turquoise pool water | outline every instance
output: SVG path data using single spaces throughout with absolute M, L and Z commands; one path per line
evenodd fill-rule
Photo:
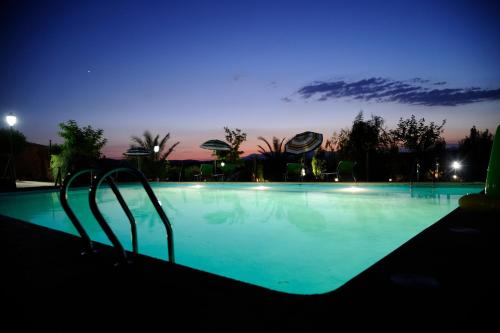
M 302 294 L 324 293 L 337 288 L 457 207 L 459 197 L 467 193 L 480 192 L 481 185 L 447 185 L 420 187 L 396 184 L 379 185 L 311 184 L 229 184 L 207 183 L 198 184 L 152 183 L 153 189 L 173 225 L 177 263 L 283 292 Z M 0 214 L 73 234 L 78 234 L 61 208 L 57 192 L 27 192 L 0 195 Z M 167 260 L 167 249 L 164 228 L 142 188 L 134 185 L 123 185 L 120 189 L 136 218 L 138 229 L 139 253 Z M 98 204 L 114 231 L 127 249 L 131 249 L 130 226 L 110 189 L 102 188 L 98 193 Z M 87 190 L 71 190 L 69 202 L 93 240 L 110 244 L 90 212 Z

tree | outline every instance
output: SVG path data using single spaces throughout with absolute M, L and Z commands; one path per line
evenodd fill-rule
M 225 134 L 226 141 L 230 144 L 231 148 L 229 151 L 218 151 L 217 156 L 222 159 L 225 159 L 230 162 L 236 162 L 240 160 L 240 155 L 244 153 L 244 151 L 240 151 L 240 145 L 247 139 L 247 134 L 241 131 L 242 130 L 237 128 L 234 130 L 232 130 L 227 127 L 224 128 L 226 135 Z
M 312 159 L 311 164 L 312 172 L 316 179 L 319 179 L 322 175 L 322 173 L 326 171 L 327 163 L 325 159 L 325 150 L 324 150 L 320 147 L 316 149 Z M 328 140 L 327 143 L 328 145 Z
M 60 130 L 59 134 L 64 140 L 61 149 L 60 157 L 63 174 L 67 172 L 78 170 L 84 168 L 92 167 L 101 157 L 101 150 L 108 140 L 103 137 L 103 129 L 94 129 L 90 126 L 80 128 L 75 120 L 70 120 L 65 123 L 59 123 Z
M 7 128 L 0 128 L 0 165 L 1 169 L 0 174 L 0 186 L 15 189 L 15 160 L 14 156 L 19 155 L 25 148 L 27 143 L 24 135 L 18 130 Z
M 13 129 L 7 128 L 0 128 L 0 153 L 3 155 L 11 155 L 11 138 L 12 142 L 13 154 L 16 155 L 20 154 L 25 148 L 27 143 L 26 138 L 23 133 L 17 130 Z
M 160 141 L 160 135 L 158 134 L 153 138 L 152 134 L 147 130 L 143 134 L 143 138 L 136 136 L 132 136 L 131 139 L 136 145 L 132 145 L 132 147 L 137 147 L 137 145 L 142 148 L 149 151 L 154 152 L 154 147 L 159 145 L 159 149 L 158 153 L 152 153 L 149 157 L 150 160 L 157 160 L 162 161 L 167 159 L 169 155 L 173 152 L 175 148 L 180 142 L 178 141 L 171 146 L 167 150 L 166 144 L 170 137 L 170 133 L 167 133 Z
M 258 145 L 258 151 L 266 157 L 266 158 L 271 159 L 282 159 L 284 155 L 283 143 L 285 139 L 285 138 L 281 139 L 281 142 L 277 137 L 273 137 L 272 141 L 272 145 L 263 137 L 259 136 L 258 139 L 259 140 L 263 141 L 267 146 L 268 150 L 267 150 L 263 147 L 260 145 Z
M 444 126 L 447 120 L 443 120 L 441 125 L 436 125 L 433 121 L 426 125 L 424 117 L 417 121 L 414 114 L 408 119 L 400 118 L 398 123 L 396 129 L 389 131 L 395 143 L 406 148 L 410 151 L 415 153 L 418 155 L 430 150 L 443 142 L 445 140 L 440 136 L 444 131 Z
M 258 151 L 265 156 L 265 157 L 270 169 L 269 174 L 271 179 L 276 180 L 281 179 L 283 168 L 284 170 L 285 158 L 285 152 L 283 144 L 285 138 L 279 139 L 277 137 L 273 137 L 271 145 L 268 140 L 260 136 L 259 135 L 258 139 L 264 142 L 267 146 L 267 150 L 259 144 L 258 147 Z
M 400 147 L 406 148 L 413 157 L 413 161 L 411 164 L 412 175 L 417 174 L 418 181 L 418 172 L 421 168 L 424 175 L 426 170 L 431 170 L 435 168 L 433 164 L 438 162 L 439 156 L 445 149 L 445 140 L 441 135 L 444 131 L 444 127 L 446 120 L 442 121 L 441 125 L 436 125 L 433 121 L 426 125 L 424 117 L 417 121 L 414 114 L 408 119 L 400 118 L 398 123 L 396 129 L 390 131 L 390 135 L 394 144 Z
M 470 130 L 470 135 L 459 141 L 459 152 L 462 163 L 466 165 L 465 174 L 469 180 L 477 180 L 484 181 L 486 177 L 486 173 L 493 143 L 493 136 L 487 129 L 483 131 L 477 130 L 474 125 Z
M 325 145 L 324 150 L 323 148 L 326 163 L 324 166 L 325 170 L 336 170 L 337 166 L 337 149 L 338 151 L 340 145 L 341 135 L 340 135 L 335 132 L 334 131 L 330 138 L 327 139 Z M 343 130 L 341 131 L 345 131 L 347 130 Z
M 370 120 L 364 120 L 364 116 L 361 110 L 354 120 L 351 129 L 342 129 L 339 135 L 332 138 L 332 141 L 326 143 L 331 146 L 336 146 L 342 158 L 347 158 L 356 161 L 358 166 L 365 169 L 365 174 L 366 180 L 370 180 L 370 156 L 375 156 L 378 152 L 387 149 L 389 142 L 387 133 L 383 126 L 384 122 L 382 117 L 372 115 Z
M 147 129 L 143 134 L 143 138 L 136 136 L 132 136 L 131 139 L 133 143 L 132 147 L 140 147 L 153 153 L 145 158 L 145 162 L 142 168 L 142 170 L 147 176 L 161 178 L 165 178 L 167 171 L 167 157 L 173 152 L 175 148 L 180 142 L 178 141 L 169 147 L 167 149 L 167 143 L 170 138 L 170 133 L 167 133 L 160 141 L 160 135 L 153 136 Z M 155 154 L 154 150 L 155 145 L 159 147 L 159 151 Z

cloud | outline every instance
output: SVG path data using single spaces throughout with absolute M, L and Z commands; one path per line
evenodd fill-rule
M 455 106 L 485 101 L 500 100 L 500 89 L 484 89 L 476 87 L 468 88 L 436 88 L 435 85 L 444 86 L 447 82 L 433 82 L 420 78 L 414 78 L 407 81 L 401 81 L 378 77 L 373 77 L 353 82 L 347 82 L 343 80 L 335 81 L 316 81 L 299 89 L 297 92 L 303 99 L 309 99 L 318 96 L 317 101 L 325 101 L 330 99 L 351 98 L 357 100 L 383 102 L 396 102 L 406 104 L 433 106 Z
M 430 81 L 430 80 L 419 78 L 417 78 L 419 77 L 415 78 L 408 80 L 413 83 L 423 83 L 421 84 L 429 83 Z
M 281 98 L 282 101 L 288 103 L 293 102 L 291 101 L 293 100 L 288 97 L 285 97 Z

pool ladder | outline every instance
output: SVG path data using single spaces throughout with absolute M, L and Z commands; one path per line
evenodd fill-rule
M 136 169 L 131 167 L 117 167 L 105 171 L 98 169 L 87 169 L 79 171 L 73 174 L 69 173 L 66 176 L 60 190 L 60 199 L 62 207 L 84 242 L 84 253 L 94 252 L 94 247 L 92 241 L 71 208 L 68 203 L 68 189 L 74 180 L 84 174 L 90 174 L 89 203 L 92 212 L 98 223 L 116 250 L 121 263 L 127 263 L 128 259 L 126 251 L 112 230 L 97 206 L 96 197 L 97 192 L 101 184 L 105 181 L 109 186 L 115 195 L 120 205 L 124 211 L 129 221 L 131 227 L 132 243 L 133 253 L 138 254 L 137 230 L 135 219 L 119 190 L 112 176 L 120 172 L 125 172 L 137 178 L 142 185 L 164 225 L 166 232 L 169 262 L 174 263 L 175 261 L 173 239 L 173 231 L 169 220 L 156 196 L 143 173 Z

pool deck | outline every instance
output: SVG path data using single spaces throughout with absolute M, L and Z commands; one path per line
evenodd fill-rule
M 412 239 L 340 288 L 326 294 L 305 296 L 285 294 L 144 256 L 135 257 L 132 265 L 114 267 L 115 255 L 110 246 L 98 245 L 98 253 L 88 256 L 80 256 L 81 244 L 77 237 L 9 218 L 0 215 L 1 276 L 2 326 L 14 325 L 13 331 L 88 332 L 137 328 L 141 333 L 155 328 L 172 331 L 172 324 L 179 328 L 174 331 L 185 331 L 190 328 L 232 331 L 250 330 L 255 331 L 331 331 L 342 326 L 352 331 L 364 327 L 394 331 L 420 330 L 441 332 L 461 330 L 476 332 L 499 326 L 498 305 L 500 295 L 498 267 L 500 250 L 498 215 L 471 213 L 457 209 Z

